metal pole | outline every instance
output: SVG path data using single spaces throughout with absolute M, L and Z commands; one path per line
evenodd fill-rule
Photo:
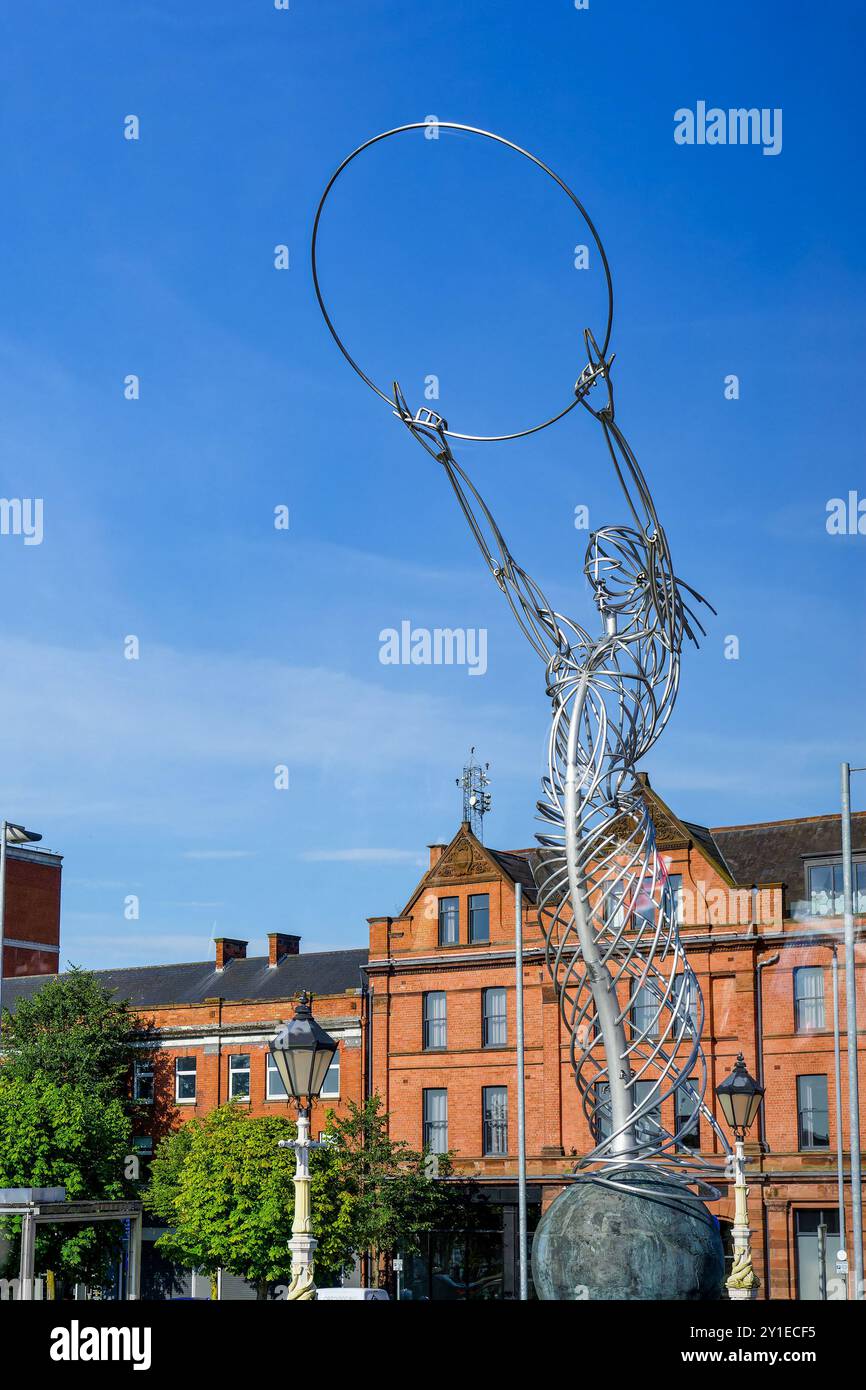
M 7 822 L 5 818 L 0 825 L 0 1036 L 2 1036 L 2 996 L 4 949 L 5 937 L 4 933 L 5 915 L 5 892 L 7 849 Z
M 758 1281 L 754 1273 L 752 1262 L 751 1235 L 747 1204 L 749 1192 L 746 1181 L 744 1139 L 742 1132 L 737 1132 L 735 1138 L 735 1180 L 734 1189 L 735 1207 L 734 1222 L 732 1231 L 734 1251 L 732 1270 L 726 1282 L 728 1297 L 736 1302 L 756 1298 Z
M 826 1259 L 827 1241 L 827 1226 L 822 1219 L 818 1226 L 818 1280 L 819 1300 L 827 1301 Z
M 844 925 L 845 935 L 848 1076 L 848 1096 L 852 1209 L 852 1235 L 854 1259 L 854 1299 L 863 1300 L 864 1293 L 860 1125 L 858 1066 L 856 980 L 850 806 L 850 765 L 846 762 L 841 764 L 841 811 Z
M 528 1301 L 528 1250 L 525 1117 L 525 1053 L 524 1030 L 522 896 L 522 885 L 518 882 L 515 886 L 515 950 L 516 1006 L 517 1088 L 518 1126 L 518 1217 L 519 1239 L 519 1297 L 521 1301 Z
M 143 1222 L 142 1213 L 130 1217 L 129 1230 L 127 1281 L 126 1297 L 128 1301 L 136 1301 L 140 1299 L 140 1277 L 142 1234 L 142 1226 Z
M 35 1244 L 37 1208 L 31 1208 L 22 1214 L 22 1221 L 20 1239 L 19 1298 L 23 1301 L 33 1301 L 34 1292 Z
M 286 1297 L 289 1301 L 295 1300 L 308 1301 L 316 1298 L 313 1267 L 314 1257 L 317 1241 L 312 1234 L 310 1193 L 309 1150 L 320 1145 L 310 1142 L 310 1113 L 309 1109 L 299 1105 L 297 1128 L 297 1137 L 295 1141 L 280 1141 L 280 1146 L 294 1147 L 296 1158 L 296 1167 L 294 1179 L 295 1207 L 291 1239 L 288 1243 L 292 1258 L 292 1277 Z
M 843 1107 L 841 1075 L 841 1050 L 840 1027 L 838 951 L 835 942 L 832 947 L 833 1009 L 834 1055 L 834 1079 L 836 1103 L 837 1191 L 839 1231 L 838 1249 L 846 1249 L 846 1229 L 844 1189 L 843 1136 L 842 1111 Z M 848 1292 L 846 1280 L 846 1297 Z

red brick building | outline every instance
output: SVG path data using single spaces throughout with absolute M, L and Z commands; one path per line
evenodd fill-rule
M 362 1074 L 362 966 L 367 960 L 367 949 L 299 954 L 299 936 L 270 932 L 267 955 L 248 956 L 246 940 L 222 938 L 215 942 L 215 956 L 208 961 L 95 971 L 102 984 L 130 1002 L 143 1024 L 142 1057 L 129 1081 L 136 1102 L 134 1146 L 144 1165 L 158 1141 L 179 1124 L 203 1115 L 230 1099 L 256 1115 L 288 1113 L 289 1101 L 269 1054 L 268 1043 L 282 1022 L 292 1017 L 295 1000 L 304 989 L 314 993 L 316 1018 L 338 1042 L 338 1050 L 311 1118 L 313 1134 L 324 1128 L 326 1110 L 344 1113 L 349 1099 L 360 1099 L 365 1089 Z M 144 1296 L 153 1298 L 157 1286 L 187 1295 L 196 1290 L 193 1274 L 172 1269 L 152 1247 L 163 1228 L 145 1226 L 142 1259 Z M 18 999 L 35 993 L 46 983 L 43 976 L 5 981 L 3 1004 L 13 1010 Z M 222 1283 L 223 1298 L 255 1297 L 254 1291 L 241 1280 L 227 1277 Z M 206 1280 L 197 1291 L 207 1297 Z
M 338 1059 L 313 1120 L 375 1090 L 382 1096 L 395 1139 L 452 1153 L 457 1174 L 471 1181 L 475 1193 L 465 1229 L 437 1233 L 423 1258 L 407 1262 L 405 1285 L 416 1298 L 514 1297 L 516 1289 L 516 1096 L 514 916 L 515 884 L 523 885 L 527 1158 L 531 1219 L 536 1220 L 593 1142 L 579 1104 L 554 991 L 546 975 L 532 869 L 534 849 L 500 852 L 481 845 L 464 823 L 449 845 L 431 845 L 429 867 L 399 915 L 369 918 L 369 949 L 301 954 L 297 937 L 272 932 L 266 956 L 247 956 L 247 942 L 222 938 L 211 961 L 98 972 L 105 983 L 131 1001 L 153 1033 L 155 1062 L 138 1067 L 133 1087 L 149 1120 L 138 1139 L 143 1150 L 168 1126 L 232 1098 L 260 1114 L 287 1105 L 267 1060 L 267 1043 L 303 988 L 314 993 L 316 1018 L 340 1041 Z M 818 1223 L 826 1225 L 830 1296 L 842 1295 L 833 1267 L 838 1241 L 835 1120 L 841 1108 L 846 1181 L 849 1175 L 844 951 L 840 952 L 843 1091 L 840 1108 L 834 1077 L 832 949 L 841 941 L 840 821 L 837 815 L 712 829 L 681 820 L 645 782 L 660 851 L 678 891 L 682 934 L 705 1001 L 702 1041 L 710 1072 L 706 1101 L 717 1115 L 714 1091 L 741 1049 L 752 1072 L 766 1081 L 766 1105 L 747 1145 L 755 1258 L 763 1298 L 816 1297 Z M 853 817 L 861 1086 L 866 1106 L 866 972 L 862 963 L 866 928 L 866 812 Z M 707 1159 L 721 1157 L 713 1130 L 702 1120 L 697 1139 Z M 42 980 L 9 980 L 4 991 L 10 1005 Z M 734 1213 L 728 1191 L 714 1208 L 726 1230 Z M 850 1240 L 850 1203 L 846 1186 L 846 1229 Z
M 3 977 L 39 975 L 57 972 L 60 944 L 60 917 L 62 857 L 52 852 L 27 845 L 7 845 L 4 924 Z
M 454 1275 L 454 1250 L 433 1251 L 418 1279 L 418 1294 L 459 1285 L 482 1294 L 494 1262 L 506 1294 L 515 1288 L 514 1219 L 516 1152 L 514 933 L 515 883 L 523 884 L 527 1147 L 530 1194 L 537 1213 L 561 1190 L 561 1178 L 594 1143 L 578 1101 L 555 994 L 545 970 L 532 871 L 533 849 L 503 853 L 481 845 L 465 823 L 449 846 L 430 846 L 430 867 L 398 916 L 370 918 L 368 1044 L 372 1087 L 382 1093 L 394 1133 L 412 1143 L 454 1151 L 457 1170 L 496 1195 L 503 1247 L 491 1262 L 489 1240 L 472 1267 L 471 1237 L 455 1240 L 464 1275 Z M 662 856 L 679 892 L 681 931 L 704 997 L 703 1045 L 709 1066 L 707 1102 L 720 1122 L 714 1091 L 741 1050 L 751 1071 L 767 1083 L 764 1112 L 747 1145 L 756 1262 L 764 1296 L 786 1299 L 817 1296 L 817 1223 L 825 1223 L 831 1296 L 843 1293 L 834 1278 L 838 1239 L 832 975 L 833 946 L 841 937 L 840 817 L 835 816 L 711 829 L 680 820 L 645 782 Z M 857 998 L 861 1039 L 866 1031 L 863 948 L 866 907 L 866 813 L 854 816 L 855 900 L 859 929 Z M 841 969 L 843 1164 L 848 1175 L 844 985 Z M 698 1143 L 706 1157 L 720 1159 L 719 1145 L 708 1123 L 700 1123 Z M 725 1231 L 733 1217 L 732 1196 L 728 1192 L 715 1208 Z M 860 1043 L 861 1093 L 866 1097 L 866 1051 Z M 661 1119 L 672 1130 L 674 1119 L 670 1100 Z

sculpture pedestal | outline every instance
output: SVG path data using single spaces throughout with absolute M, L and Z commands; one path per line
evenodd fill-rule
M 640 1191 L 627 1191 L 590 1175 L 571 1185 L 548 1208 L 535 1233 L 532 1252 L 532 1273 L 538 1297 L 544 1300 L 716 1300 L 722 1297 L 724 1274 L 723 1250 L 718 1225 L 701 1199 L 669 1178 L 639 1167 L 618 1173 L 618 1178 Z

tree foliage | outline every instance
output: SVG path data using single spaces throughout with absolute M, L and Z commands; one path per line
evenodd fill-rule
M 453 1193 L 436 1180 L 452 1173 L 448 1155 L 431 1156 L 411 1149 L 407 1142 L 391 1139 L 380 1096 L 374 1094 L 362 1106 L 350 1101 L 347 1116 L 340 1118 L 330 1113 L 325 1131 L 331 1141 L 327 1147 L 317 1151 L 311 1164 L 314 1227 L 321 1243 L 316 1263 L 336 1274 L 352 1265 L 356 1253 L 371 1252 L 375 1267 L 399 1250 L 406 1255 L 419 1252 L 422 1233 L 449 1221 Z
M 171 1229 L 157 1240 L 157 1247 L 172 1261 L 214 1276 L 218 1267 L 245 1278 L 262 1292 L 267 1283 L 288 1277 L 290 1261 L 287 1243 L 291 1236 L 294 1193 L 292 1179 L 295 1163 L 293 1151 L 278 1149 L 279 1141 L 294 1136 L 294 1127 L 285 1117 L 253 1117 L 231 1102 L 187 1123 L 161 1143 L 151 1164 L 151 1182 L 143 1197 L 148 1210 L 169 1223 Z
M 19 999 L 15 1012 L 3 1011 L 3 1061 L 0 1070 L 0 1181 L 2 1185 L 65 1186 L 68 1199 L 117 1199 L 137 1194 L 124 1175 L 131 1144 L 127 1079 L 134 1057 L 141 1056 L 141 1026 L 124 1001 L 118 1001 L 92 973 L 74 968 L 66 975 L 47 980 L 32 997 Z M 113 1222 L 94 1226 L 63 1225 L 38 1227 L 37 1266 L 53 1270 L 61 1281 L 102 1282 L 119 1247 L 120 1229 Z M 19 1220 L 10 1224 L 13 1241 L 7 1268 L 17 1260 Z
M 294 1151 L 278 1148 L 279 1141 L 296 1137 L 296 1126 L 286 1117 L 254 1117 L 231 1101 L 202 1119 L 193 1120 L 162 1142 L 151 1164 L 151 1183 L 144 1197 L 146 1207 L 172 1227 L 156 1244 L 171 1259 L 214 1276 L 218 1267 L 249 1280 L 264 1297 L 268 1283 L 289 1280 L 292 1259 L 288 1250 L 294 1209 Z M 311 1152 L 313 1230 L 319 1243 L 316 1254 L 317 1282 L 329 1282 L 353 1263 L 356 1254 L 369 1250 L 378 1258 L 399 1248 L 408 1253 L 418 1249 L 420 1234 L 435 1225 L 448 1200 L 441 1186 L 424 1175 L 425 1157 L 389 1136 L 378 1096 L 361 1106 L 351 1104 L 346 1118 L 327 1117 L 328 1146 Z M 447 1159 L 437 1159 L 440 1177 L 448 1171 Z
M 123 1097 L 133 1056 L 137 1054 L 133 1044 L 141 1037 L 141 1025 L 122 1000 L 118 1001 L 91 972 L 73 968 L 68 974 L 47 981 L 32 997 L 19 999 L 14 1015 L 4 1010 L 2 1031 L 4 1052 L 3 1075 L 29 1081 L 38 1074 L 60 1086 L 71 1084 L 85 1088 L 89 1093 L 105 1097 Z
M 123 1161 L 130 1148 L 130 1123 L 118 1098 L 106 1099 L 94 1091 L 66 1083 L 59 1084 L 42 1073 L 26 1080 L 7 1072 L 5 1064 L 0 1070 L 0 1186 L 64 1186 L 69 1199 L 120 1199 L 127 1195 Z M 120 1232 L 113 1226 L 88 1227 L 63 1225 L 38 1227 L 37 1267 L 56 1271 L 61 1278 L 98 1282 L 105 1276 L 108 1257 L 117 1247 Z M 13 1238 L 9 1267 L 16 1263 L 20 1219 L 4 1223 Z

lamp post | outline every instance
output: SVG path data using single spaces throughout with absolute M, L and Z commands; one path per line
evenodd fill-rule
M 313 1277 L 313 1259 L 317 1243 L 312 1234 L 309 1163 L 309 1151 L 323 1145 L 310 1139 L 310 1106 L 319 1095 L 338 1044 L 313 1018 L 308 993 L 303 992 L 296 1007 L 293 1019 L 285 1023 L 268 1045 L 287 1094 L 296 1102 L 298 1109 L 297 1138 L 293 1141 L 280 1141 L 280 1147 L 294 1148 L 296 1155 L 296 1168 L 294 1178 L 295 1206 L 290 1249 L 292 1253 L 292 1276 L 286 1298 L 290 1300 L 311 1300 L 317 1296 Z
M 735 1135 L 735 1210 L 733 1231 L 734 1257 L 731 1273 L 725 1283 L 731 1300 L 747 1300 L 755 1297 L 758 1283 L 752 1264 L 751 1237 L 748 1213 L 744 1147 L 745 1135 L 756 1117 L 764 1096 L 764 1088 L 748 1073 L 742 1053 L 739 1052 L 735 1065 L 727 1079 L 716 1087 L 716 1093 L 725 1118 Z
M 7 844 L 17 845 L 41 841 L 43 835 L 28 830 L 24 827 L 4 819 L 0 825 L 0 1028 L 2 1028 L 2 992 L 4 949 L 5 893 L 7 856 Z

